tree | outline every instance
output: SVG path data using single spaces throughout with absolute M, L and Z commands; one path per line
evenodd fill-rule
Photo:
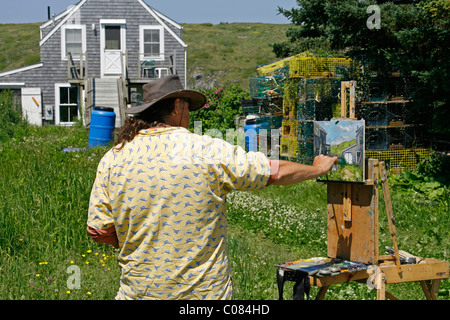
M 307 50 L 320 55 L 330 55 L 343 54 L 354 59 L 369 56 L 375 61 L 373 65 L 380 74 L 396 71 L 407 77 L 417 80 L 417 85 L 411 97 L 415 102 L 415 110 L 429 130 L 440 142 L 449 144 L 445 147 L 450 151 L 450 127 L 447 123 L 450 115 L 449 100 L 449 86 L 450 66 L 448 48 L 450 41 L 450 1 L 444 0 L 401 1 L 331 0 L 297 0 L 298 7 L 290 10 L 279 8 L 279 13 L 287 17 L 294 24 L 287 32 L 288 42 L 274 44 L 273 49 L 277 57 L 284 58 Z M 368 23 L 373 12 L 367 9 L 372 5 L 376 5 L 379 10 L 381 23 L 379 28 L 369 28 Z

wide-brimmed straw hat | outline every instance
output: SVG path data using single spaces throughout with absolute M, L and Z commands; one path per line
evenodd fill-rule
M 194 111 L 199 109 L 205 105 L 206 101 L 206 96 L 200 92 L 184 89 L 182 84 L 178 75 L 170 75 L 145 84 L 143 87 L 143 105 L 132 107 L 125 110 L 126 114 L 139 114 L 151 107 L 160 101 L 171 98 L 184 98 L 189 99 L 189 110 Z

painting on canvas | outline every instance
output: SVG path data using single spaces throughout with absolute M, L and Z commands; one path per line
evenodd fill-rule
M 364 134 L 365 128 L 364 120 L 333 120 L 329 121 L 314 121 L 314 155 L 324 154 L 330 156 L 338 156 L 339 164 L 323 178 L 330 181 L 339 181 L 364 182 L 364 170 L 365 158 L 364 160 L 365 140 Z

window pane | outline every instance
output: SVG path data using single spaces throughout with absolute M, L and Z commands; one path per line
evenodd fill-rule
M 69 106 L 60 106 L 60 122 L 69 122 Z
M 82 39 L 82 30 L 80 29 L 66 29 L 66 41 L 71 42 L 77 42 L 81 43 Z
M 70 87 L 69 90 L 69 103 L 72 104 L 78 105 L 78 92 L 77 87 Z
M 80 55 L 82 50 L 81 48 L 81 44 L 74 44 L 68 43 L 66 46 L 66 51 L 68 53 L 66 54 L 71 53 L 73 58 L 79 58 Z
M 81 43 L 82 41 L 82 30 L 80 29 L 66 29 L 65 32 L 66 39 L 66 43 Z
M 69 88 L 65 87 L 60 87 L 60 104 L 67 104 L 69 102 L 68 91 Z
M 157 56 L 160 54 L 159 49 L 160 48 L 159 45 L 155 44 L 144 44 L 144 55 L 147 56 Z
M 145 43 L 154 42 L 159 42 L 160 40 L 159 34 L 159 30 L 144 30 L 144 41 Z
M 71 122 L 75 121 L 78 115 L 78 111 L 77 113 L 78 107 L 76 106 L 60 106 L 60 122 L 62 123 L 67 122 Z
M 78 115 L 77 110 L 77 106 L 70 106 L 69 109 L 69 122 L 71 122 L 75 121 Z
M 120 38 L 120 33 L 121 27 L 119 26 L 105 26 L 105 49 L 110 50 L 119 50 L 121 49 Z

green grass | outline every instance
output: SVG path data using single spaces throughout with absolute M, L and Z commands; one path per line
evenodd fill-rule
M 49 126 L 40 128 L 30 127 L 26 132 L 0 145 L 0 231 L 0 299 L 39 299 L 51 300 L 82 299 L 114 299 L 118 287 L 120 272 L 116 262 L 117 250 L 93 242 L 86 233 L 86 224 L 89 196 L 98 162 L 106 148 L 88 149 L 84 151 L 64 153 L 63 149 L 69 147 L 88 148 L 88 131 L 79 125 L 73 128 Z M 269 300 L 278 298 L 275 264 L 297 259 L 326 255 L 326 186 L 313 180 L 292 186 L 271 186 L 257 192 L 233 192 L 228 198 L 229 231 L 228 244 L 236 299 Z M 400 197 L 393 191 L 392 199 L 397 225 L 399 248 L 423 257 L 448 260 L 450 244 L 448 208 L 438 203 L 431 205 L 419 199 Z M 352 283 L 331 286 L 325 299 L 375 299 L 377 295 L 364 284 Z M 408 284 L 388 285 L 388 291 L 402 299 L 426 299 L 418 283 Z M 380 249 L 391 243 L 382 197 L 380 197 Z M 71 274 L 66 272 L 73 264 L 81 269 L 80 289 L 69 289 L 67 282 Z M 449 299 L 450 281 L 444 280 L 438 295 L 438 299 Z M 285 300 L 292 297 L 292 283 L 285 283 Z M 312 288 L 312 297 L 317 293 L 317 288 Z
M 256 76 L 256 67 L 261 64 L 265 64 L 277 60 L 272 50 L 272 44 L 287 40 L 285 35 L 288 25 L 253 23 L 223 23 L 218 25 L 206 24 L 183 24 L 183 39 L 188 45 L 187 66 L 190 77 L 188 80 L 188 85 L 195 85 L 194 78 L 196 74 L 200 73 L 206 75 L 211 75 L 213 80 L 217 80 L 220 85 L 238 84 L 243 88 L 248 89 L 248 78 Z
M 0 170 L 1 177 L 0 184 L 0 231 L 0 299 L 79 299 L 88 298 L 101 299 L 114 297 L 116 289 L 109 284 L 109 280 L 103 281 L 110 271 L 118 280 L 117 265 L 112 256 L 115 252 L 110 248 L 98 245 L 90 240 L 86 232 L 87 209 L 90 192 L 99 158 L 104 151 L 100 148 L 76 153 L 66 153 L 62 150 L 67 147 L 87 147 L 87 132 L 83 127 L 67 128 L 51 126 L 42 128 L 29 127 L 28 134 L 0 145 L 0 155 L 2 159 Z M 67 268 L 74 264 L 80 266 L 82 286 L 79 290 L 70 290 L 67 286 Z M 104 265 L 99 263 L 100 258 L 105 261 Z M 89 256 L 88 249 L 94 252 Z
M 39 23 L 34 23 L 30 24 L 0 24 L 0 71 L 5 71 L 37 63 L 40 61 L 40 57 L 39 42 L 40 38 Z

